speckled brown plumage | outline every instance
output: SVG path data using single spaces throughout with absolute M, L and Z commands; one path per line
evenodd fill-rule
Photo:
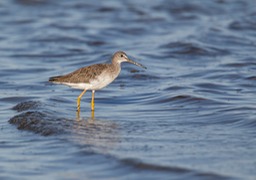
M 90 79 L 92 79 L 96 77 L 101 74 L 104 70 L 111 68 L 111 64 L 96 64 L 94 65 L 93 65 L 81 68 L 75 71 L 68 74 L 62 76 L 58 76 L 52 77 L 48 80 L 52 82 L 56 82 L 81 83 L 89 83 Z

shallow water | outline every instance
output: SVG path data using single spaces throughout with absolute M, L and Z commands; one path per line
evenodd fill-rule
M 51 1 L 47 0 L 2 0 L 0 4 L 0 64 L 0 179 L 157 179 L 255 179 L 256 175 L 256 110 L 256 4 L 254 0 L 177 1 L 110 1 L 106 2 L 74 0 Z M 123 50 L 135 60 L 148 67 L 147 71 L 129 64 L 123 64 L 121 73 L 117 79 L 105 89 L 96 92 L 95 106 L 96 110 L 93 118 L 90 109 L 91 92 L 87 92 L 82 100 L 80 118 L 76 114 L 76 98 L 82 92 L 63 86 L 53 85 L 47 81 L 50 76 L 65 74 L 83 66 L 109 61 L 113 53 L 118 50 Z

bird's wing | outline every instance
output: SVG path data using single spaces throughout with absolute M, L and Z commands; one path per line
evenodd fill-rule
M 65 75 L 61 76 L 52 77 L 51 76 L 50 81 L 59 82 L 79 83 L 89 83 L 91 79 L 92 79 L 98 76 L 107 68 L 108 64 L 96 64 L 94 65 L 93 65 L 81 68 L 75 71 Z

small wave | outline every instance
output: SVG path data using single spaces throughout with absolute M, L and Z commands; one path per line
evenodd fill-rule
M 39 6 L 44 5 L 45 5 L 49 3 L 48 1 L 42 0 L 15 0 L 16 3 L 27 6 L 37 5 L 41 5 Z
M 218 101 L 202 97 L 187 95 L 178 95 L 171 97 L 167 97 L 162 95 L 154 96 L 151 95 L 151 97 L 148 97 L 147 100 L 144 101 L 145 104 L 162 104 L 179 105 L 183 105 L 183 106 L 187 105 L 191 105 L 191 104 L 195 105 L 195 104 L 202 105 L 216 105 L 221 104 L 223 103 Z M 196 106 L 194 107 L 197 108 Z
M 233 68 L 247 67 L 256 66 L 256 63 L 253 62 L 249 63 L 250 62 L 246 63 L 247 62 L 243 63 L 229 63 L 222 65 L 225 67 L 235 67 Z
M 253 22 L 252 19 L 254 18 L 250 18 L 250 20 L 246 19 L 244 19 L 240 21 L 234 21 L 230 23 L 229 28 L 233 30 L 246 31 L 255 31 L 256 29 L 256 22 Z
M 250 80 L 256 81 L 256 76 L 250 76 L 245 79 Z
M 242 106 L 236 106 L 232 107 L 228 107 L 221 109 L 216 112 L 217 114 L 221 114 L 224 120 L 220 122 L 223 123 L 229 123 L 234 127 L 243 127 L 247 129 L 248 130 L 251 128 L 255 129 L 256 125 L 256 113 L 252 113 L 252 112 L 256 112 L 256 107 Z M 247 117 L 246 119 L 244 118 Z M 224 118 L 225 117 L 227 118 Z
M 146 163 L 140 161 L 135 159 L 122 159 L 121 162 L 127 165 L 131 166 L 137 170 L 141 171 L 160 172 L 164 172 L 169 173 L 175 175 L 181 174 L 186 177 L 186 173 L 189 177 L 189 179 L 193 178 L 198 179 L 230 179 L 232 178 L 228 177 L 212 173 L 204 173 L 189 169 L 178 167 L 164 166 Z
M 201 89 L 204 89 L 217 90 L 220 92 L 222 91 L 220 90 L 230 90 L 230 87 L 227 86 L 222 84 L 212 83 L 198 83 L 193 86 L 195 86 Z
M 223 49 L 221 49 L 214 47 L 202 47 L 199 45 L 195 43 L 179 42 L 173 42 L 160 46 L 160 48 L 166 48 L 172 53 L 183 55 L 187 55 L 202 56 L 215 56 L 224 55 L 228 53 L 228 51 Z

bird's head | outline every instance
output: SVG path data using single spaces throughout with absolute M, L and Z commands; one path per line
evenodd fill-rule
M 116 52 L 113 56 L 112 62 L 115 63 L 121 64 L 122 62 L 126 62 L 136 65 L 145 69 L 147 69 L 146 67 L 141 64 L 134 61 L 129 58 L 128 57 L 126 53 L 122 51 L 117 51 L 119 52 Z

